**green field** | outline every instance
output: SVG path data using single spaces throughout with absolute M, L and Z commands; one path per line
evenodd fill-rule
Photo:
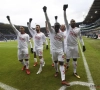
M 30 53 L 30 68 L 31 74 L 29 75 L 26 74 L 25 71 L 21 71 L 22 66 L 18 60 L 17 59 L 17 42 L 15 41 L 11 41 L 7 42 L 0 42 L 0 82 L 4 83 L 8 85 L 18 89 L 21 90 L 57 90 L 62 86 L 61 83 L 60 73 L 59 72 L 59 76 L 55 78 L 54 76 L 55 72 L 54 68 L 51 66 L 52 62 L 51 59 L 51 55 L 48 53 L 51 51 L 44 49 L 44 59 L 46 63 L 46 64 L 43 68 L 43 70 L 41 74 L 37 75 L 36 72 L 38 71 L 39 67 L 39 65 L 35 67 L 33 67 L 33 54 Z M 88 64 L 89 66 L 90 71 L 92 75 L 93 80 L 95 84 L 97 90 L 100 90 L 100 79 L 99 81 L 100 73 L 100 40 L 85 38 L 84 36 L 84 40 L 86 48 L 87 49 L 85 53 L 84 53 Z M 75 81 L 79 81 L 88 82 L 88 81 L 82 58 L 80 52 L 80 58 L 78 60 L 78 66 L 77 70 L 78 74 L 82 77 L 79 79 L 77 79 L 77 78 L 73 76 L 73 72 L 72 59 L 70 63 L 70 67 L 69 69 L 66 73 L 66 80 L 69 82 Z M 72 86 L 67 88 L 67 90 L 89 90 L 89 88 L 88 87 L 76 85 L 77 86 Z M 0 90 L 3 90 L 1 87 Z

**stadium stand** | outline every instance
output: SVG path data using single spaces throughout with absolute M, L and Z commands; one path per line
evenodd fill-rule
M 82 34 L 87 36 L 88 37 L 96 39 L 99 38 L 100 40 L 100 0 L 94 0 L 94 1 L 88 13 L 83 22 L 80 26 Z
M 9 24 L 0 23 L 0 41 L 5 40 L 15 40 L 17 38 L 14 32 Z M 41 27 L 41 32 L 43 32 L 47 37 L 47 33 L 44 26 L 42 29 Z M 23 26 L 25 28 L 25 32 L 29 34 L 30 36 L 31 37 L 32 37 L 30 33 L 29 32 L 27 27 Z M 15 25 L 18 30 L 20 26 L 17 26 Z
M 9 24 L 0 23 L 0 41 L 5 40 L 15 40 L 17 38 L 14 32 Z M 45 27 L 41 27 L 41 32 L 43 32 L 47 37 L 48 35 L 46 31 Z M 23 26 L 25 28 L 25 32 L 29 34 L 30 36 L 31 37 L 32 37 L 30 33 L 29 32 L 27 27 Z M 77 23 L 76 24 L 77 28 L 78 27 L 80 23 L 81 24 L 83 23 L 81 22 Z M 17 26 L 15 25 L 18 30 L 20 26 Z

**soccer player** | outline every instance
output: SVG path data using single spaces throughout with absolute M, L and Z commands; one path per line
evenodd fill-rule
M 23 65 L 23 66 L 22 70 L 26 70 L 26 73 L 29 74 L 30 74 L 29 65 L 29 61 L 28 58 L 29 60 L 28 46 L 29 41 L 30 43 L 29 36 L 29 35 L 25 33 L 25 28 L 21 26 L 20 25 L 20 30 L 19 32 L 13 24 L 12 24 L 9 16 L 7 16 L 7 18 L 10 24 L 17 36 L 18 44 L 18 59 Z M 24 62 L 24 60 L 25 60 L 25 61 Z
M 31 27 L 31 20 L 29 20 L 29 23 L 27 23 L 30 34 L 31 32 L 32 37 L 34 37 L 35 46 L 36 54 L 38 57 L 39 55 L 40 63 L 40 67 L 37 73 L 38 74 L 40 74 L 42 70 L 42 66 L 43 67 L 45 63 L 43 57 L 43 45 L 46 39 L 44 34 L 41 32 L 40 31 L 40 25 L 36 25 L 36 30 L 33 30 Z
M 34 61 L 35 63 L 33 65 L 34 67 L 38 65 L 36 52 L 35 47 L 35 36 L 32 36 L 34 45 L 33 44 L 33 48 L 31 48 L 31 51 L 34 55 Z M 31 17 L 29 20 L 30 24 L 32 20 L 32 19 Z M 31 36 L 32 34 L 31 29 L 30 31 Z M 29 29 L 29 28 L 28 27 L 28 29 Z
M 64 35 L 64 54 L 66 54 L 67 47 L 66 34 L 67 33 L 65 29 L 65 25 L 63 23 L 60 27 L 60 33 L 61 31 Z M 55 16 L 55 22 L 57 22 L 57 18 L 59 17 Z M 64 65 L 65 67 L 67 66 L 65 65 Z
M 74 67 L 73 72 L 74 76 L 78 77 L 76 78 L 80 78 L 81 77 L 77 74 L 76 70 L 77 66 L 77 58 L 79 58 L 78 43 L 77 38 L 79 37 L 80 40 L 82 44 L 83 48 L 83 52 L 86 50 L 84 44 L 83 40 L 81 36 L 81 33 L 80 28 L 75 27 L 75 21 L 73 18 L 70 22 L 70 25 L 68 25 L 68 23 L 66 15 L 66 10 L 68 7 L 68 5 L 64 5 L 63 7 L 64 13 L 64 19 L 67 31 L 66 37 L 67 39 L 67 49 L 66 53 L 67 57 L 67 70 L 69 66 L 69 62 L 72 57 L 73 59 L 73 69 Z
M 66 53 L 67 45 L 66 37 L 66 33 L 67 33 L 65 29 L 65 25 L 63 23 L 60 27 L 60 31 L 64 34 L 64 53 Z M 59 17 L 55 16 L 55 22 L 57 22 L 57 18 Z
M 60 25 L 59 23 L 55 23 L 54 25 L 54 29 L 52 28 L 50 22 L 49 23 L 49 18 L 48 18 L 46 10 L 48 8 L 45 6 L 44 5 L 43 9 L 45 16 L 48 26 L 48 28 L 50 31 L 51 38 L 52 50 L 52 54 L 55 65 L 54 65 L 56 70 L 56 74 L 54 75 L 58 76 L 57 64 L 59 61 L 59 66 L 61 74 L 61 78 L 62 82 L 60 82 L 64 85 L 65 85 L 69 86 L 70 84 L 69 83 L 65 81 L 65 71 L 64 64 L 64 60 L 63 55 L 64 57 L 63 48 L 63 34 L 64 33 L 60 32 L 59 33 Z

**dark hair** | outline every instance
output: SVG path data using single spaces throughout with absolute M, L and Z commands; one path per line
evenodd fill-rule
M 57 22 L 54 24 L 55 32 L 58 33 L 60 28 L 60 24 Z
M 60 23 L 57 22 L 53 24 L 55 25 L 53 26 L 58 25 L 60 26 Z
M 40 25 L 35 25 L 38 26 L 40 27 Z
M 73 19 L 71 19 L 70 22 L 72 21 L 76 21 Z

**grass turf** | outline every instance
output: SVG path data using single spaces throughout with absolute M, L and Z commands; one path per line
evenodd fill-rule
M 22 66 L 18 60 L 17 59 L 17 42 L 15 41 L 7 42 L 0 42 L 0 82 L 4 83 L 20 90 L 57 90 L 62 86 L 61 83 L 60 72 L 59 75 L 57 78 L 54 77 L 55 71 L 53 67 L 51 66 L 52 62 L 51 59 L 51 55 L 48 53 L 51 51 L 44 49 L 44 57 L 46 64 L 43 68 L 43 72 L 41 74 L 37 75 L 36 72 L 37 72 L 39 68 L 39 64 L 37 67 L 33 67 L 33 54 L 30 53 L 30 69 L 31 73 L 30 75 L 26 75 L 25 71 L 21 71 Z M 85 45 L 87 50 L 86 49 L 85 55 L 91 72 L 94 82 L 96 86 L 98 85 L 99 87 L 99 79 L 100 71 L 99 73 L 100 63 L 99 59 L 100 57 L 100 42 L 99 40 L 84 38 Z M 77 71 L 78 73 L 81 77 L 81 79 L 77 79 L 77 78 L 73 76 L 73 72 L 72 59 L 70 63 L 70 67 L 69 69 L 66 73 L 66 79 L 68 82 L 77 81 L 82 81 L 86 82 L 88 81 L 87 78 L 83 63 L 82 58 L 80 53 L 80 58 L 78 60 L 78 66 Z M 89 88 L 84 86 L 80 86 L 79 85 L 75 86 L 72 86 L 67 88 L 67 90 L 89 90 Z M 100 90 L 100 88 L 97 88 L 97 90 Z M 0 90 L 2 90 L 1 87 Z

